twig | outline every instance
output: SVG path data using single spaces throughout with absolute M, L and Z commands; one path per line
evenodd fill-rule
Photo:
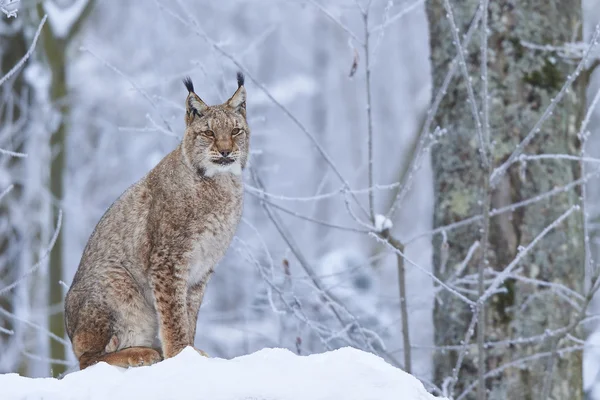
M 380 30 L 384 30 L 392 24 L 399 20 L 404 16 L 414 10 L 415 10 L 424 3 L 425 0 L 416 0 L 404 8 L 396 14 L 391 17 L 387 19 L 381 24 L 376 26 L 371 29 L 371 32 L 374 33 Z
M 544 160 L 565 160 L 596 164 L 600 163 L 600 158 L 589 157 L 579 156 L 564 154 L 547 154 L 531 155 L 521 154 L 515 162 L 533 161 Z
M 458 269 L 448 278 L 448 282 L 453 282 L 457 277 L 461 276 L 462 272 L 465 270 L 472 258 L 475 253 L 475 250 L 479 248 L 480 244 L 480 242 L 479 241 L 475 241 L 468 250 L 465 258 L 461 263 Z
M 253 82 L 267 97 L 275 105 L 294 123 L 311 142 L 342 183 L 346 189 L 350 189 L 350 185 L 329 155 L 317 140 L 315 136 L 282 104 L 274 98 L 268 89 L 256 79 L 240 61 L 222 48 L 219 44 L 215 43 L 200 27 L 197 21 L 193 17 L 191 23 L 179 15 L 173 12 L 170 8 L 166 8 L 157 0 L 155 0 L 158 7 L 162 10 L 193 30 L 196 34 L 204 40 L 216 51 L 224 57 L 230 60 L 234 65 L 245 73 L 247 79 Z M 354 199 L 364 213 L 368 216 L 368 212 L 362 205 L 354 195 L 352 195 Z M 185 11 L 186 7 L 178 1 L 178 2 Z M 191 12 L 187 15 L 193 15 Z
M 466 346 L 460 350 L 453 370 L 453 374 L 449 382 L 448 389 L 445 395 L 452 395 L 456 384 L 458 380 L 458 376 L 465 357 L 467 353 L 468 346 Z M 471 320 L 466 332 L 462 343 L 465 344 L 469 343 L 474 334 L 475 330 L 475 324 L 477 323 L 477 319 L 478 313 L 474 312 L 472 316 Z
M 365 330 L 360 324 L 357 318 L 326 290 L 322 286 L 308 262 L 293 240 L 292 236 L 288 233 L 286 228 L 279 218 L 277 214 L 273 213 L 269 205 L 263 201 L 261 204 L 267 215 L 290 249 L 309 278 L 311 278 L 312 283 L 326 301 L 326 303 L 336 318 L 343 327 L 347 325 L 337 309 L 342 310 L 346 316 L 348 316 L 356 327 L 358 332 L 366 347 L 371 351 L 375 353 L 383 353 L 374 348 L 371 341 L 365 335 Z M 264 191 L 264 187 L 260 178 L 251 166 L 250 170 L 254 181 L 258 188 Z M 393 358 L 389 361 L 396 362 Z
M 416 169 L 419 162 L 419 155 L 423 153 L 423 150 L 430 134 L 431 128 L 438 110 L 450 84 L 458 68 L 458 54 L 451 62 L 447 73 L 442 84 L 438 90 L 430 108 L 427 112 L 427 116 L 419 134 L 418 146 L 414 153 L 409 166 L 403 178 L 397 194 L 386 216 L 390 221 L 399 207 L 411 186 L 414 175 L 413 173 Z M 463 41 L 463 47 L 467 47 L 471 40 L 481 17 L 481 7 L 478 8 L 471 22 Z
M 363 48 L 365 55 L 365 89 L 367 97 L 366 111 L 367 113 L 367 128 L 368 140 L 367 144 L 368 152 L 368 177 L 369 187 L 373 186 L 374 179 L 373 162 L 373 128 L 372 111 L 371 88 L 371 75 L 370 52 L 369 9 L 368 7 L 364 12 L 363 15 L 364 39 Z M 369 195 L 369 203 L 370 219 L 372 223 L 375 221 L 375 213 L 374 209 L 375 205 L 374 192 L 370 190 Z
M 335 229 L 352 232 L 361 233 L 367 233 L 371 230 L 343 226 L 335 224 L 325 221 L 317 219 L 312 217 L 306 216 L 270 201 L 265 199 L 259 195 L 250 191 L 249 194 L 257 198 L 275 208 L 286 213 L 295 217 L 301 219 L 314 223 L 318 225 L 324 226 Z
M 469 74 L 465 58 L 465 52 L 464 48 L 461 44 L 460 38 L 458 34 L 459 30 L 454 19 L 454 15 L 449 0 L 444 0 L 444 7 L 446 11 L 446 15 L 449 22 L 454 44 L 456 48 L 460 67 L 465 81 L 468 97 L 468 101 L 471 109 L 472 117 L 474 121 L 476 130 L 480 144 L 480 153 L 483 165 L 487 167 L 489 162 L 487 153 L 485 150 L 485 141 L 476 100 L 472 84 L 472 80 Z M 487 10 L 486 12 L 485 8 L 483 13 L 485 19 Z
M 48 16 L 49 15 L 45 14 L 39 24 L 33 39 L 32 43 L 24 56 L 9 70 L 7 74 L 0 78 L 0 87 L 4 83 L 22 67 L 29 58 L 35 49 L 35 48 L 43 27 L 47 20 Z
M 158 107 L 150 95 L 144 90 L 137 85 L 133 80 L 120 70 L 109 62 L 101 57 L 91 50 L 85 47 L 84 45 L 79 48 L 81 52 L 82 51 L 87 52 L 107 67 L 129 82 L 131 84 L 135 91 L 142 95 L 148 102 L 152 107 L 160 116 L 164 124 L 167 129 L 172 135 L 176 135 L 170 125 L 166 119 L 162 117 L 158 111 Z
M 408 374 L 412 373 L 411 352 L 411 346 L 409 329 L 408 312 L 405 269 L 404 266 L 404 258 L 399 254 L 396 253 L 399 285 L 399 293 L 402 327 L 402 331 L 404 354 L 404 369 Z M 404 252 L 404 245 L 390 234 L 389 229 L 385 229 L 381 235 L 393 247 L 401 253 Z
M 245 188 L 248 192 L 252 192 L 261 197 L 267 197 L 276 200 L 300 202 L 309 202 L 325 200 L 333 198 L 342 194 L 345 192 L 356 194 L 367 193 L 376 190 L 390 190 L 398 187 L 400 183 L 394 183 L 386 185 L 375 185 L 374 187 L 362 189 L 346 190 L 342 187 L 336 190 L 327 193 L 323 193 L 310 196 L 289 196 L 264 192 L 253 186 L 245 182 Z
M 506 206 L 498 209 L 492 209 L 490 212 L 490 216 L 495 216 L 521 208 L 540 201 L 558 194 L 563 193 L 579 185 L 584 184 L 591 179 L 600 175 L 600 168 L 582 178 L 571 182 L 563 186 L 559 186 L 549 191 L 525 200 L 515 203 Z M 422 233 L 416 235 L 405 241 L 405 244 L 409 244 L 420 238 L 433 235 L 444 232 L 450 231 L 476 222 L 482 219 L 483 215 L 478 215 L 453 223 Z
M 14 157 L 21 158 L 25 158 L 29 156 L 26 153 L 16 152 L 0 148 L 0 154 L 2 154 Z
M 394 247 L 378 234 L 372 231 L 369 235 L 381 243 L 385 244 L 393 251 L 397 254 L 401 256 L 412 265 L 419 269 L 433 280 L 437 284 L 441 286 L 448 291 L 470 306 L 474 306 L 477 304 L 461 294 L 452 288 L 442 281 L 429 271 L 424 268 L 416 263 L 406 256 L 403 252 L 398 249 Z
M 9 335 L 14 335 L 14 330 L 10 330 L 2 327 L 0 327 L 0 333 L 3 333 Z
M 319 10 L 328 18 L 332 21 L 340 28 L 345 32 L 354 40 L 361 45 L 364 45 L 364 43 L 345 25 L 334 16 L 331 13 L 315 0 L 308 0 L 309 3 Z
M 488 45 L 488 0 L 481 0 L 482 15 L 481 34 L 481 63 L 482 97 L 483 125 L 482 140 L 480 144 L 482 147 L 480 151 L 487 159 L 492 157 L 490 143 L 489 114 L 488 81 L 487 51 Z M 484 196 L 482 230 L 481 243 L 482 253 L 480 261 L 478 265 L 478 298 L 483 300 L 484 286 L 484 272 L 488 265 L 489 232 L 491 199 L 490 180 L 489 176 L 492 171 L 492 166 L 491 161 L 483 162 L 486 170 L 484 177 Z M 482 300 L 477 302 L 477 307 L 474 309 L 478 319 L 477 328 L 477 347 L 478 351 L 477 358 L 478 371 L 477 372 L 478 381 L 477 400 L 485 400 L 486 396 L 485 377 L 484 379 L 485 368 L 486 350 L 484 346 L 486 315 L 485 301 Z
M 588 217 L 585 206 L 587 194 L 585 183 L 582 187 L 582 195 L 581 208 L 583 216 L 583 221 L 585 256 L 585 285 L 587 294 L 578 316 L 571 324 L 569 329 L 563 334 L 556 338 L 552 346 L 552 353 L 547 363 L 546 369 L 547 373 L 542 392 L 542 398 L 549 398 L 552 387 L 552 379 L 556 356 L 560 340 L 568 335 L 585 318 L 588 307 L 595 293 L 599 289 L 597 272 L 593 268 L 593 263 L 589 237 Z M 585 150 L 587 139 L 586 129 L 592 114 L 600 98 L 600 88 L 596 93 L 592 102 L 580 127 L 579 136 L 581 147 L 580 167 L 583 174 L 585 174 Z
M 530 356 L 523 357 L 513 361 L 509 362 L 489 371 L 485 374 L 484 378 L 490 378 L 498 375 L 504 372 L 507 368 L 517 367 L 522 368 L 526 362 L 535 361 L 552 355 L 552 352 L 543 352 L 541 353 L 537 353 Z M 473 382 L 473 383 L 466 387 L 462 393 L 455 400 L 462 400 L 477 386 L 477 382 Z M 564 354 L 569 353 L 575 351 L 579 351 L 583 350 L 583 346 L 573 346 L 564 348 L 557 351 L 557 354 Z
M 486 301 L 492 294 L 496 290 L 498 286 L 505 282 L 507 278 L 525 255 L 547 234 L 561 223 L 575 211 L 581 210 L 579 205 L 575 205 L 571 207 L 545 228 L 525 247 L 520 250 L 515 257 L 494 279 L 492 283 L 481 297 L 479 301 Z
M 58 210 L 57 224 L 53 235 L 48 246 L 39 261 L 35 264 L 26 272 L 19 278 L 16 281 L 1 289 L 0 290 L 0 297 L 15 287 L 26 278 L 32 274 L 43 264 L 53 248 L 60 232 L 62 224 L 62 210 Z
M 0 200 L 6 195 L 13 189 L 14 189 L 14 184 L 10 184 L 5 190 L 0 193 Z
M 591 40 L 582 58 L 573 73 L 568 76 L 566 81 L 557 95 L 551 102 L 534 126 L 516 148 L 506 161 L 494 170 L 491 177 L 491 182 L 492 186 L 495 186 L 501 177 L 512 163 L 521 155 L 529 143 L 540 130 L 542 125 L 553 112 L 555 108 L 560 101 L 584 68 L 586 64 L 592 49 L 597 45 L 597 42 L 600 35 L 600 24 L 597 24 Z
M 0 306 L 0 314 L 2 314 L 17 321 L 21 322 L 48 335 L 52 339 L 62 344 L 67 347 L 70 347 L 70 343 L 64 339 L 51 332 L 47 329 L 39 325 L 21 318 L 14 314 L 9 312 Z

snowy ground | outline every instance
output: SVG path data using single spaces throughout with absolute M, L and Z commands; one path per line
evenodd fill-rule
M 148 367 L 124 369 L 100 363 L 85 370 L 72 373 L 60 380 L 49 378 L 26 378 L 13 374 L 0 375 L 0 396 L 3 400 L 22 399 L 66 400 L 75 399 L 152 399 L 269 400 L 353 400 L 387 400 L 431 400 L 436 398 L 428 393 L 417 379 L 399 369 L 392 367 L 374 355 L 350 348 L 346 348 L 326 353 L 307 356 L 297 356 L 288 350 L 278 349 L 265 349 L 249 355 L 229 360 L 202 357 L 191 348 L 187 348 L 178 356 Z

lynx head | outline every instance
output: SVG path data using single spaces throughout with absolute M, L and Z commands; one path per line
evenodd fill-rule
M 182 148 L 185 162 L 201 175 L 211 177 L 220 173 L 227 173 L 240 174 L 247 162 L 249 147 L 249 130 L 246 119 L 246 91 L 244 87 L 244 75 L 239 71 L 237 75 L 238 88 L 231 98 L 221 105 L 209 106 L 201 100 L 195 92 L 191 79 L 187 78 L 183 81 L 189 93 L 186 100 L 186 111 L 185 118 L 186 128 L 182 144 Z

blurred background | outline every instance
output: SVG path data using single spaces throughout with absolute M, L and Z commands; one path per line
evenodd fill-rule
M 396 255 L 355 220 L 364 216 L 351 195 L 367 208 L 369 195 L 368 130 L 373 132 L 374 213 L 385 215 L 398 194 L 398 183 L 407 171 L 432 97 L 429 31 L 424 0 L 371 1 L 366 25 L 362 13 L 367 2 L 350 0 L 105 1 L 89 0 L 4 1 L 6 9 L 19 9 L 16 18 L 0 12 L 0 76 L 6 75 L 38 40 L 25 64 L 0 86 L 0 147 L 15 154 L 0 153 L 0 192 L 10 188 L 0 201 L 0 371 L 40 377 L 78 369 L 67 338 L 61 330 L 64 297 L 95 224 L 115 199 L 176 147 L 183 134 L 186 91 L 180 79 L 189 74 L 200 97 L 209 104 L 223 103 L 236 89 L 235 72 L 242 69 L 246 74 L 248 116 L 251 129 L 251 170 L 245 171 L 246 191 L 244 216 L 233 244 L 211 280 L 199 316 L 196 345 L 215 357 L 232 358 L 266 347 L 283 347 L 302 355 L 350 345 L 380 354 L 390 363 L 403 364 L 403 343 Z M 412 373 L 425 381 L 433 379 L 433 330 L 434 285 L 430 275 L 433 250 L 431 236 L 420 235 L 433 229 L 434 186 L 430 159 L 427 153 L 412 174 L 412 185 L 391 220 L 393 235 L 405 244 L 405 256 L 420 268 L 406 266 L 407 303 L 412 350 Z M 583 1 L 584 37 L 589 37 L 600 16 L 600 7 L 595 0 Z M 588 155 L 600 156 L 597 112 L 589 125 Z M 590 220 L 600 213 L 599 182 L 590 181 L 588 193 Z M 365 50 L 360 43 L 369 31 L 370 89 L 366 85 Z M 588 88 L 594 93 L 599 84 L 594 74 Z M 44 14 L 47 18 L 38 38 L 35 33 Z M 368 124 L 368 111 L 372 112 L 372 128 Z M 600 358 L 591 351 L 588 360 Z

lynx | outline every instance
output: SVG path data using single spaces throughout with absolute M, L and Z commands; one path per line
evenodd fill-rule
M 206 286 L 216 264 L 221 260 L 231 241 L 241 216 L 243 198 L 242 171 L 248 159 L 250 133 L 246 119 L 246 94 L 243 74 L 237 73 L 238 88 L 231 98 L 221 105 L 207 106 L 195 92 L 191 78 L 183 79 L 187 90 L 184 137 L 178 147 L 164 158 L 147 175 L 124 192 L 112 205 L 100 220 L 92 234 L 83 253 L 81 261 L 65 300 L 65 324 L 81 369 L 102 361 L 122 367 L 148 365 L 175 356 L 187 346 L 193 346 L 198 314 Z

